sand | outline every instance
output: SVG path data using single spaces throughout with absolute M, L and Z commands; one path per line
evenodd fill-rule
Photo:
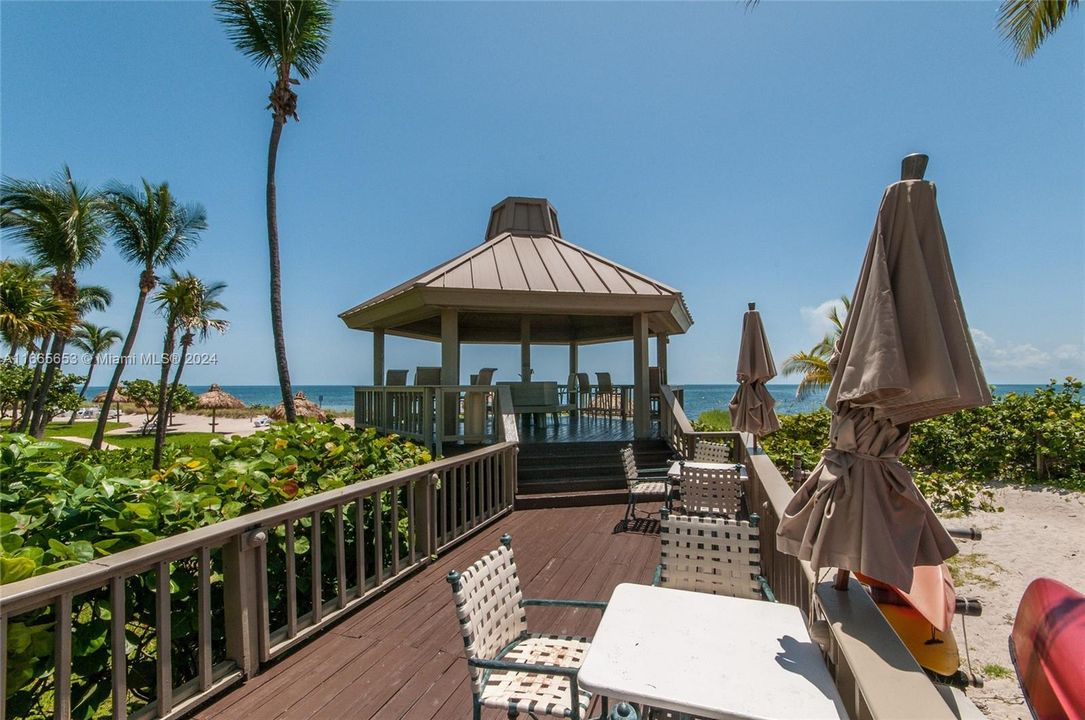
M 991 719 L 1030 718 L 1010 661 L 1007 643 L 1018 604 L 1028 584 L 1037 577 L 1051 577 L 1085 592 L 1085 494 L 1038 487 L 1000 487 L 995 490 L 996 504 L 1006 508 L 1002 513 L 977 513 L 965 518 L 945 519 L 947 527 L 973 526 L 983 531 L 983 538 L 978 541 L 958 541 L 962 552 L 955 562 L 958 595 L 979 598 L 983 605 L 983 616 L 966 619 L 973 670 L 982 676 L 985 666 L 1000 666 L 1009 670 L 1009 677 L 999 678 L 986 674 L 984 688 L 970 688 L 966 694 Z M 956 618 L 954 628 L 964 658 L 961 618 Z

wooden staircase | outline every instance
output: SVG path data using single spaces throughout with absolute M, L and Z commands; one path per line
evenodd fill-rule
M 626 482 L 619 451 L 630 442 L 624 441 L 602 441 L 604 442 L 533 443 L 521 444 L 518 459 L 518 487 L 515 506 L 519 509 L 530 509 L 612 504 L 625 504 L 628 498 Z M 638 466 L 644 468 L 662 468 L 668 466 L 673 454 L 669 446 L 662 440 L 640 440 L 632 442 Z

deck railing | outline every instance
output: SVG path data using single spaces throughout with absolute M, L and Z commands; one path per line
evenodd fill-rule
M 171 718 L 180 716 L 233 683 L 259 673 L 262 663 L 272 660 L 428 562 L 430 558 L 511 510 L 516 487 L 516 444 L 505 441 L 486 448 L 290 502 L 74 566 L 6 585 L 0 591 L 0 679 L 7 679 L 9 624 L 31 613 L 51 612 L 54 622 L 53 715 L 61 720 L 72 716 L 73 623 L 87 621 L 72 611 L 84 593 L 109 593 L 113 718 Z M 139 581 L 154 587 L 156 648 L 174 648 L 154 655 L 156 685 L 153 700 L 129 714 L 128 653 L 126 646 L 126 584 Z M 198 608 L 196 625 L 185 638 L 173 636 L 171 585 L 194 583 Z M 194 678 L 177 683 L 173 666 L 178 645 L 195 647 L 198 669 Z M 5 702 L 0 707 L 0 720 L 9 717 Z M 225 652 L 216 646 L 225 637 Z
M 866 592 L 853 579 L 847 592 L 836 591 L 830 582 L 816 577 L 809 563 L 779 551 L 776 546 L 776 531 L 781 517 L 793 491 L 770 457 L 753 449 L 748 434 L 732 432 L 706 434 L 694 432 L 679 404 L 672 405 L 670 422 L 665 422 L 669 391 L 664 387 L 661 397 L 664 406 L 660 423 L 669 431 L 663 436 L 685 457 L 691 457 L 697 441 L 702 439 L 725 440 L 731 443 L 734 460 L 745 464 L 750 479 L 746 497 L 748 510 L 759 514 L 762 570 L 779 601 L 798 606 L 815 627 L 823 628 L 826 660 L 850 717 L 854 720 L 910 720 L 917 718 L 951 720 L 956 717 Z
M 501 405 L 500 386 L 484 385 L 443 385 L 439 386 L 360 386 L 355 388 L 355 427 L 373 427 L 383 433 L 393 433 L 433 449 L 437 455 L 442 455 L 445 443 L 490 444 L 503 441 L 506 436 L 506 428 L 500 416 L 511 408 L 511 398 L 506 398 L 506 406 Z

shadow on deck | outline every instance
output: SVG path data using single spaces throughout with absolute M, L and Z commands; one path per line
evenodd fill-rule
M 524 594 L 528 597 L 608 599 L 616 585 L 625 582 L 650 583 L 659 555 L 658 523 L 643 520 L 625 532 L 619 532 L 625 507 L 603 506 L 515 511 L 452 550 L 249 681 L 196 712 L 194 718 L 224 720 L 234 719 L 379 718 L 445 719 L 470 718 L 471 698 L 461 636 L 445 574 L 452 569 L 463 569 L 497 546 L 502 533 L 511 533 Z M 533 607 L 527 611 L 530 628 L 562 634 L 593 634 L 600 616 L 595 610 Z M 485 718 L 505 718 L 504 713 L 489 711 Z

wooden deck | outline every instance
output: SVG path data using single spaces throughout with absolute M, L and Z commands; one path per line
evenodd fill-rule
M 625 507 L 603 506 L 578 508 L 516 511 L 483 530 L 259 675 L 195 713 L 194 718 L 224 720 L 335 718 L 410 718 L 414 720 L 470 718 L 471 699 L 461 637 L 445 575 L 452 569 L 462 569 L 498 545 L 500 534 L 510 532 L 526 597 L 608 599 L 617 584 L 624 582 L 650 583 L 659 555 L 658 523 L 643 520 L 627 531 L 618 533 Z M 537 631 L 592 635 L 601 614 L 585 609 L 529 608 L 529 627 Z M 484 717 L 505 719 L 504 713 L 492 712 Z
M 544 424 L 520 424 L 520 440 L 523 444 L 573 442 L 582 443 L 595 442 L 634 441 L 634 424 L 631 418 L 622 418 L 581 414 L 575 417 L 560 415 L 555 423 L 551 418 Z M 659 437 L 658 421 L 652 420 L 652 438 Z

